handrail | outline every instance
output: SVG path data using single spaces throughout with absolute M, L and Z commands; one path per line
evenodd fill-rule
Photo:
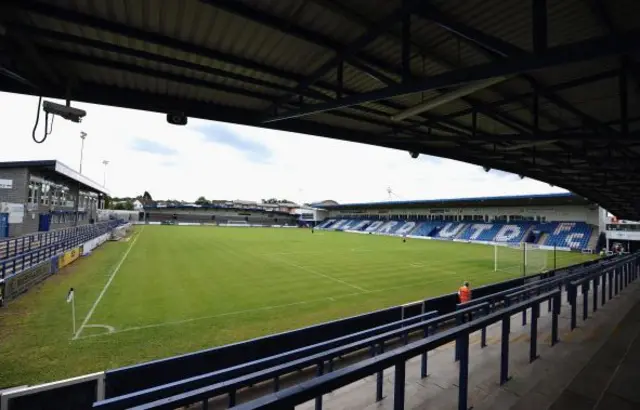
M 87 225 L 83 226 L 82 232 L 80 232 L 76 235 L 71 237 L 66 237 L 53 243 L 40 247 L 6 259 L 0 260 L 0 279 L 5 279 L 22 271 L 48 258 L 56 255 L 81 244 L 89 239 L 96 237 L 110 230 L 115 224 L 108 222 L 103 224 Z M 8 276 L 7 275 L 7 269 L 13 269 Z
M 640 275 L 640 253 L 635 253 L 621 258 L 612 259 L 616 262 L 604 266 L 601 270 L 597 270 L 583 277 L 569 282 L 567 290 L 568 294 L 568 299 L 571 306 L 570 326 L 571 330 L 577 328 L 577 293 L 578 287 L 582 287 L 583 309 L 583 320 L 588 320 L 589 302 L 588 300 L 590 287 L 590 283 L 593 283 L 593 299 L 592 308 L 594 313 L 598 308 L 598 287 L 601 287 L 601 306 L 605 304 L 607 300 L 607 284 L 608 286 L 608 300 L 610 300 L 633 281 L 637 280 Z
M 241 388 L 274 378 L 277 386 L 277 378 L 292 372 L 296 370 L 328 361 L 330 365 L 332 360 L 336 357 L 352 353 L 393 339 L 402 338 L 405 344 L 408 343 L 407 335 L 433 326 L 437 326 L 462 314 L 486 309 L 486 304 L 435 317 L 390 331 L 372 336 L 345 344 L 332 343 L 333 347 L 326 350 L 320 350 L 310 355 L 298 354 L 289 356 L 287 361 L 282 363 L 283 359 L 290 355 L 290 351 L 277 356 L 278 360 L 274 360 L 274 357 L 262 359 L 249 366 L 245 364 L 201 375 L 140 391 L 96 402 L 93 408 L 105 409 L 122 409 L 137 405 L 159 400 L 189 389 L 211 387 L 215 387 L 212 391 L 212 396 L 230 394 L 230 406 L 235 400 L 235 392 Z M 301 353 L 308 348 L 303 348 L 296 350 Z M 393 323 L 399 325 L 402 320 Z M 325 341 L 322 345 L 329 344 Z
M 43 245 L 48 245 L 52 244 L 52 240 L 56 242 L 73 236 L 74 232 L 85 230 L 90 227 L 104 223 L 100 223 L 96 224 L 91 224 L 61 228 L 45 232 L 36 232 L 13 238 L 3 238 L 0 242 L 0 250 L 6 250 L 6 255 L 0 258 L 0 260 L 7 259 L 18 255 L 18 248 L 20 247 L 24 250 L 31 251 L 34 243 L 37 243 L 36 249 Z
M 469 335 L 502 319 L 503 329 L 508 327 L 512 315 L 530 307 L 539 306 L 540 302 L 552 298 L 559 304 L 560 290 L 554 290 L 527 301 L 452 328 L 399 348 L 341 369 L 317 377 L 294 386 L 235 407 L 240 410 L 267 409 L 288 409 L 314 398 L 321 404 L 322 395 L 395 365 L 394 394 L 394 409 L 404 409 L 405 365 L 407 360 L 454 341 L 458 341 L 461 345 L 459 396 L 459 408 L 467 409 Z M 235 380 L 229 381 L 183 393 L 172 397 L 136 407 L 138 409 L 171 409 L 207 400 L 217 392 L 228 390 Z M 508 365 L 508 353 L 502 357 L 502 366 Z M 532 338 L 532 344 L 536 346 L 537 340 Z M 537 324 L 534 319 L 531 332 Z M 553 323 L 557 332 L 557 319 Z

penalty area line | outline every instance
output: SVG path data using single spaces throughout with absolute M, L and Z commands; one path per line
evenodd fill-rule
M 115 267 L 106 283 L 83 321 L 80 327 L 76 333 L 71 340 L 77 340 L 82 331 L 87 325 L 96 308 L 100 302 L 119 270 L 129 254 L 131 250 L 136 243 L 141 234 L 144 229 L 144 225 L 143 227 L 133 240 L 131 242 L 127 250 L 119 262 Z

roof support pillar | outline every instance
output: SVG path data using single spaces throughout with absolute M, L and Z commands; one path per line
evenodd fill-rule
M 532 19 L 533 47 L 534 54 L 542 54 L 547 48 L 547 0 L 532 0 Z

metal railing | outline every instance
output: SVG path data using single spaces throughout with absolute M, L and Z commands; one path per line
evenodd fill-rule
M 640 274 L 640 268 L 639 257 L 635 255 L 630 255 L 621 258 L 618 263 L 605 269 L 594 271 L 582 278 L 570 281 L 567 287 L 569 303 L 571 307 L 571 330 L 577 328 L 578 289 L 580 289 L 582 296 L 582 315 L 583 321 L 587 321 L 589 314 L 589 293 L 592 288 L 592 309 L 595 313 L 598 308 L 598 299 L 600 299 L 600 306 L 602 306 L 630 284 L 637 279 Z M 600 294 L 598 294 L 598 288 L 600 288 Z
M 560 277 L 552 277 L 477 299 L 467 304 L 459 304 L 455 312 L 419 322 L 388 333 L 375 336 L 277 366 L 230 379 L 207 379 L 213 383 L 205 386 L 206 378 L 200 379 L 200 387 L 189 390 L 189 384 L 174 385 L 182 392 L 171 396 L 150 394 L 153 389 L 128 395 L 96 403 L 93 407 L 104 409 L 118 409 L 136 405 L 141 409 L 166 409 L 200 403 L 205 407 L 210 399 L 227 394 L 230 408 L 236 404 L 236 392 L 240 389 L 272 378 L 276 381 L 278 377 L 304 367 L 315 366 L 317 378 L 299 384 L 295 387 L 279 391 L 278 383 L 274 381 L 274 390 L 278 392 L 238 406 L 239 409 L 276 408 L 289 408 L 315 398 L 316 409 L 322 409 L 322 395 L 367 376 L 377 374 L 375 398 L 378 402 L 383 396 L 382 371 L 390 366 L 395 368 L 396 379 L 394 387 L 394 409 L 404 409 L 405 361 L 416 356 L 421 356 L 420 376 L 427 377 L 427 352 L 452 341 L 456 342 L 455 357 L 459 363 L 459 409 L 467 407 L 469 334 L 481 330 L 481 348 L 486 347 L 486 326 L 502 321 L 501 364 L 500 383 L 504 385 L 509 379 L 509 337 L 512 316 L 519 313 L 523 314 L 523 325 L 526 325 L 527 311 L 531 310 L 529 358 L 530 363 L 537 359 L 537 335 L 541 304 L 547 301 L 551 315 L 551 346 L 558 342 L 558 317 L 561 308 L 563 288 L 567 292 L 570 303 L 576 287 L 607 275 L 613 275 L 614 280 L 609 279 L 610 289 L 621 289 L 639 276 L 638 256 L 632 255 L 626 257 L 606 260 L 586 268 L 570 271 Z M 352 349 L 366 349 L 375 357 L 339 370 L 333 370 L 332 359 Z M 405 346 L 385 353 L 385 340 L 402 337 Z M 421 332 L 422 340 L 408 344 L 407 335 Z M 455 322 L 455 327 L 435 333 L 441 324 Z M 583 288 L 583 306 L 587 306 L 588 288 Z M 475 318 L 470 322 L 464 323 L 465 317 L 471 313 Z M 572 309 L 577 309 L 574 297 Z M 141 400 L 131 401 L 134 397 Z
M 323 374 L 325 358 L 321 356 L 316 358 L 317 377 L 294 386 L 240 405 L 234 408 L 245 410 L 254 409 L 293 409 L 296 405 L 315 399 L 316 409 L 322 409 L 322 396 L 356 381 L 375 374 L 379 375 L 386 369 L 393 367 L 395 376 L 394 380 L 393 397 L 394 409 L 404 409 L 405 391 L 406 361 L 417 356 L 425 357 L 428 352 L 455 340 L 460 349 L 459 366 L 459 391 L 458 400 L 460 409 L 467 409 L 469 357 L 469 335 L 494 323 L 502 321 L 502 348 L 500 382 L 504 384 L 508 379 L 509 344 L 508 337 L 511 316 L 531 307 L 534 311 L 531 324 L 532 342 L 530 361 L 537 359 L 537 322 L 540 303 L 549 299 L 554 299 L 552 327 L 552 346 L 557 340 L 557 317 L 560 312 L 560 290 L 556 289 L 525 302 L 517 304 L 432 335 L 425 334 L 424 338 L 388 352 L 383 352 L 384 342 L 379 343 L 376 356 L 350 366 Z M 225 382 L 181 394 L 165 399 L 139 406 L 138 409 L 171 409 L 199 402 L 206 406 L 208 399 L 228 389 L 227 385 L 235 383 L 234 379 Z M 487 309 L 485 304 L 466 308 L 448 315 L 460 314 L 470 310 Z M 382 393 L 381 377 L 377 376 L 376 399 L 381 399 Z M 426 322 L 413 325 L 427 327 Z M 421 377 L 425 375 L 421 367 Z M 430 321 L 438 321 L 438 317 Z
M 96 226 L 102 225 L 103 223 L 91 224 L 62 228 L 46 232 L 37 232 L 25 235 L 16 238 L 0 239 L 0 261 L 46 246 L 50 245 L 63 240 L 82 234 Z
M 32 244 L 33 250 L 27 251 L 6 259 L 0 260 L 0 279 L 16 274 L 49 258 L 80 245 L 111 230 L 118 222 L 107 222 L 98 224 L 79 227 L 74 231 L 69 229 L 62 232 L 51 232 L 52 235 L 38 237 L 49 244 L 43 245 L 39 243 L 36 247 Z M 36 235 L 24 238 L 16 238 L 26 242 L 36 237 Z

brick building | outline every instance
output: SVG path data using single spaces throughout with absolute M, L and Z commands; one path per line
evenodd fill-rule
M 0 237 L 14 237 L 38 231 L 46 231 L 66 227 L 92 223 L 97 220 L 97 210 L 104 208 L 104 200 L 108 192 L 104 187 L 56 160 L 41 161 L 5 162 L 0 164 Z

